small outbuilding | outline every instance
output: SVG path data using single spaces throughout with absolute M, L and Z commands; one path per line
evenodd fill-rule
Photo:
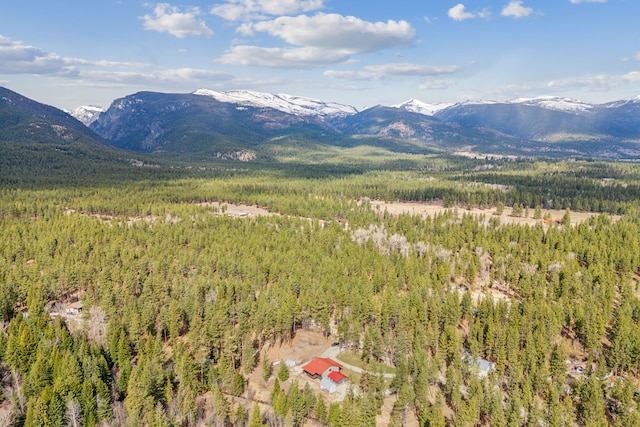
M 328 378 L 324 378 L 326 379 L 321 380 L 320 385 L 321 390 L 327 391 L 329 393 L 335 393 L 337 390 L 337 385 L 332 381 Z
M 347 376 L 338 371 L 331 371 L 326 378 L 322 379 L 320 385 L 321 389 L 326 391 L 330 393 L 334 393 L 337 391 L 337 387 L 342 384 L 346 382 L 348 378 Z
M 285 364 L 288 368 L 292 368 L 292 367 L 296 366 L 297 362 L 291 359 L 287 359 L 285 362 Z
M 489 361 L 481 358 L 468 357 L 467 362 L 471 365 L 474 372 L 477 375 L 478 379 L 482 379 L 486 377 L 491 373 L 495 372 L 496 368 L 495 363 Z
M 76 302 L 69 304 L 66 309 L 66 314 L 71 315 L 78 315 L 82 314 L 83 305 L 82 301 L 76 301 Z

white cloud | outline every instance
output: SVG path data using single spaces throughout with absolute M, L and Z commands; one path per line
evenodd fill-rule
M 213 31 L 209 29 L 203 21 L 196 19 L 200 14 L 199 8 L 195 7 L 191 7 L 182 13 L 179 8 L 171 6 L 166 3 L 158 3 L 155 7 L 153 16 L 148 14 L 140 18 L 143 22 L 144 29 L 160 32 L 165 32 L 179 38 L 184 38 L 189 36 L 202 37 L 209 37 L 213 36 Z
M 390 63 L 388 64 L 369 65 L 364 67 L 364 71 L 347 71 L 329 70 L 324 72 L 324 75 L 335 79 L 348 80 L 378 80 L 393 76 L 431 76 L 455 73 L 462 68 L 456 65 L 440 66 L 430 66 L 418 64 L 404 63 Z
M 181 68 L 175 69 L 158 67 L 150 64 L 101 60 L 93 61 L 77 58 L 64 57 L 44 51 L 37 47 L 25 45 L 20 42 L 0 35 L 0 74 L 27 74 L 44 75 L 76 79 L 79 84 L 96 84 L 100 82 L 141 84 L 160 81 L 167 82 L 202 82 L 228 80 L 232 78 L 229 74 L 214 70 L 207 70 L 187 68 Z
M 449 79 L 445 80 L 436 79 L 436 80 L 432 79 L 428 79 L 423 82 L 419 87 L 420 89 L 431 90 L 441 90 L 446 89 L 450 87 L 454 84 L 454 81 Z
M 76 72 L 73 66 L 78 60 L 61 57 L 53 53 L 46 52 L 37 47 L 25 45 L 20 42 L 0 35 L 0 73 L 5 74 L 54 74 L 63 75 Z
M 581 89 L 586 89 L 592 91 L 607 91 L 612 89 L 613 87 L 618 86 L 626 80 L 623 75 L 611 75 L 601 74 L 603 75 L 598 75 L 572 79 L 554 80 L 545 83 L 543 87 L 548 89 L 559 90 L 563 90 L 576 88 Z
M 375 73 L 354 71 L 327 70 L 323 74 L 328 77 L 335 79 L 342 80 L 358 81 L 359 80 L 375 80 L 379 78 Z
M 327 49 L 336 49 L 350 52 L 354 54 L 372 52 L 398 46 L 406 46 L 412 41 L 415 35 L 415 31 L 409 23 L 405 21 L 369 22 L 352 16 L 344 16 L 337 14 L 329 14 L 319 13 L 313 16 L 280 17 L 269 21 L 257 22 L 251 26 L 253 30 L 266 33 L 279 38 L 292 45 L 305 46 Z
M 245 35 L 250 35 L 256 32 L 262 32 L 281 39 L 291 46 L 266 48 L 257 46 L 243 45 L 234 46 L 217 61 L 228 64 L 253 65 L 278 68 L 309 68 L 345 62 L 353 55 L 373 52 L 395 47 L 408 45 L 415 37 L 415 30 L 405 21 L 369 22 L 350 16 L 319 13 L 313 16 L 279 17 L 273 20 L 242 24 L 238 30 Z
M 607 92 L 623 86 L 640 82 L 640 72 L 635 71 L 624 74 L 604 74 L 539 82 L 532 82 L 515 85 L 507 85 L 496 89 L 496 93 L 507 94 L 512 97 L 515 96 L 522 96 L 522 93 L 526 92 L 539 95 L 541 92 L 550 93 L 561 93 L 567 91 Z
M 528 7 L 523 6 L 523 1 L 519 0 L 512 1 L 502 9 L 501 15 L 507 17 L 513 17 L 518 19 L 523 18 L 529 16 L 533 13 L 533 9 Z
M 226 20 L 235 21 L 260 18 L 266 16 L 276 16 L 298 14 L 296 13 L 315 11 L 324 8 L 324 0 L 227 0 L 227 2 L 212 7 L 211 13 L 221 17 Z
M 640 72 L 636 71 L 632 72 L 630 72 L 622 76 L 622 80 L 626 82 L 640 82 Z
M 227 81 L 232 79 L 231 75 L 219 71 L 188 68 L 170 69 L 158 68 L 147 72 L 131 71 L 107 70 L 90 70 L 79 72 L 78 79 L 96 82 L 106 82 L 136 85 L 144 85 L 150 83 L 159 83 L 183 84 L 191 82 L 201 84 L 208 82 L 212 82 Z
M 487 9 L 483 9 L 477 12 L 468 12 L 464 4 L 457 4 L 448 10 L 448 16 L 452 19 L 460 22 L 469 19 L 480 18 L 487 19 L 491 17 L 491 12 Z
M 218 59 L 219 63 L 242 65 L 270 67 L 271 68 L 313 68 L 343 62 L 349 59 L 351 52 L 342 50 L 336 50 L 322 49 L 313 47 L 285 48 L 265 48 L 256 46 L 241 45 L 233 46 L 228 52 Z
M 638 52 L 636 52 L 632 57 L 628 57 L 621 59 L 626 62 L 631 61 L 640 61 L 640 51 Z
M 252 26 L 254 24 L 250 23 L 243 23 L 236 29 L 236 33 L 240 34 L 247 37 L 251 37 L 255 35 L 255 33 Z
M 605 3 L 608 1 L 606 0 L 570 0 L 570 2 L 574 4 L 587 3 Z
M 448 16 L 452 19 L 458 21 L 462 21 L 467 19 L 471 19 L 476 17 L 475 13 L 470 13 L 466 11 L 464 4 L 457 4 L 448 10 Z
M 394 75 L 409 76 L 430 76 L 455 73 L 461 69 L 461 67 L 457 65 L 439 66 L 431 66 L 407 63 L 392 63 L 390 64 L 371 65 L 365 67 L 366 70 L 371 71 L 381 76 L 390 76 Z

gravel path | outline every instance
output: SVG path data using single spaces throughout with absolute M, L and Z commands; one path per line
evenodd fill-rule
M 338 360 L 338 356 L 340 353 L 340 346 L 333 346 L 326 349 L 321 355 L 320 357 L 331 358 Z M 352 365 L 346 363 L 342 361 L 338 361 L 343 367 L 358 373 L 365 373 L 366 371 L 359 367 Z M 394 378 L 396 374 L 387 373 L 383 374 L 384 378 Z

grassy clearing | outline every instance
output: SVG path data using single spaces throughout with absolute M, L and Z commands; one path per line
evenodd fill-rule
M 337 357 L 338 360 L 343 362 L 360 368 L 372 373 L 395 374 L 396 372 L 395 367 L 390 366 L 380 362 L 372 361 L 368 363 L 362 361 L 359 354 L 353 351 L 347 351 L 340 353 Z

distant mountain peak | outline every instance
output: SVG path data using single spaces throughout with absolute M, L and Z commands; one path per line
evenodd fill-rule
M 585 112 L 591 110 L 594 106 L 594 105 L 577 100 L 569 98 L 549 96 L 539 96 L 541 97 L 523 98 L 515 98 L 507 101 L 504 103 L 526 105 L 539 107 L 551 110 L 567 112 Z
M 634 105 L 640 103 L 640 95 L 634 97 L 611 102 L 607 103 L 603 105 L 605 108 L 618 108 L 624 106 L 631 105 L 629 104 Z
M 393 106 L 394 108 L 398 108 L 407 111 L 421 114 L 431 116 L 435 115 L 436 113 L 449 107 L 454 104 L 449 103 L 445 103 L 429 104 L 421 101 L 414 98 L 412 98 L 402 103 Z
M 270 108 L 298 116 L 343 117 L 358 113 L 357 109 L 351 106 L 332 102 L 326 102 L 319 100 L 303 97 L 284 94 L 274 94 L 244 90 L 218 91 L 207 89 L 199 89 L 192 93 L 196 95 L 207 96 L 222 102 L 260 108 Z
M 86 126 L 88 126 L 98 118 L 98 116 L 105 110 L 101 107 L 92 105 L 86 106 L 80 106 L 75 109 L 72 112 L 68 113 L 81 122 Z

